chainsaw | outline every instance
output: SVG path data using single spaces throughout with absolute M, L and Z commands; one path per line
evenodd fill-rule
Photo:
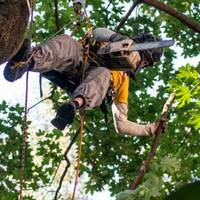
M 130 39 L 126 39 L 124 40 L 111 43 L 108 43 L 100 47 L 98 51 L 98 54 L 103 64 L 108 68 L 114 70 L 134 70 L 135 66 L 133 60 L 134 57 L 132 55 L 135 51 L 150 50 L 148 49 L 162 48 L 171 46 L 174 44 L 174 40 L 163 40 L 154 42 L 136 43 L 132 40 Z

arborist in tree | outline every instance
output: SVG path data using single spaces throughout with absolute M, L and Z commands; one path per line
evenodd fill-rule
M 137 72 L 144 68 L 152 66 L 155 62 L 159 61 L 163 52 L 163 48 L 157 48 L 139 51 L 126 52 L 116 59 L 117 55 L 114 53 L 109 54 L 109 52 L 112 48 L 112 44 L 121 44 L 123 45 L 130 42 L 136 43 L 158 41 L 159 39 L 148 33 L 144 33 L 132 38 L 118 34 L 106 28 L 98 28 L 93 31 L 93 38 L 96 42 L 95 45 L 91 45 L 90 51 L 92 51 L 89 57 L 88 63 L 84 64 L 84 52 L 79 42 L 67 35 L 60 35 L 51 39 L 44 44 L 35 47 L 31 49 L 30 46 L 30 41 L 25 39 L 21 48 L 18 52 L 6 65 L 4 71 L 4 76 L 6 80 L 13 82 L 22 77 L 26 71 L 40 72 L 45 77 L 65 90 L 70 96 L 71 100 L 65 103 L 59 108 L 55 117 L 52 121 L 52 124 L 58 129 L 63 130 L 67 125 L 72 123 L 76 114 L 76 111 L 80 109 L 91 109 L 100 106 L 105 98 L 114 91 L 113 97 L 112 110 L 116 131 L 123 134 L 145 136 L 154 135 L 159 122 L 159 120 L 145 126 L 132 122 L 127 119 L 129 76 L 133 76 Z M 129 63 L 126 65 L 131 65 L 131 70 L 122 67 L 123 63 Z M 114 66 L 118 64 L 122 66 L 117 66 L 114 70 L 108 66 Z M 84 70 L 85 72 L 85 77 L 82 81 Z M 163 131 L 165 128 L 166 122 L 164 124 Z M 23 66 L 18 67 L 19 64 Z

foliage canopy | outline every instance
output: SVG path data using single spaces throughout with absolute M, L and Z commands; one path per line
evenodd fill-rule
M 113 127 L 111 113 L 109 117 L 109 126 L 107 132 L 102 113 L 97 109 L 87 112 L 83 141 L 83 150 L 81 162 L 81 173 L 87 172 L 89 179 L 86 186 L 86 191 L 91 193 L 102 190 L 105 185 L 109 185 L 109 189 L 113 196 L 117 194 L 117 200 L 142 199 L 163 199 L 166 194 L 181 184 L 194 180 L 200 176 L 200 139 L 199 135 L 200 121 L 200 63 L 196 66 L 187 65 L 182 67 L 181 62 L 183 58 L 193 58 L 199 54 L 200 37 L 198 33 L 194 33 L 174 18 L 142 3 L 137 9 L 136 13 L 129 18 L 124 28 L 120 29 L 122 34 L 135 35 L 141 32 L 151 32 L 161 37 L 169 37 L 176 40 L 176 46 L 182 48 L 182 55 L 178 57 L 176 47 L 165 50 L 162 61 L 153 67 L 144 70 L 136 76 L 136 81 L 131 81 L 129 100 L 129 118 L 134 121 L 148 123 L 157 118 L 167 97 L 171 91 L 176 90 L 177 96 L 176 106 L 171 111 L 168 129 L 166 134 L 162 138 L 160 147 L 149 171 L 145 176 L 142 184 L 134 192 L 127 190 L 137 173 L 138 168 L 148 153 L 152 143 L 152 138 L 129 137 L 116 134 Z M 18 186 L 22 134 L 19 128 L 23 126 L 22 117 L 23 109 L 18 105 L 12 107 L 3 101 L 0 105 L 0 129 L 1 133 L 0 142 L 1 148 L 0 157 L 1 161 L 0 168 L 0 200 L 16 199 Z M 63 136 L 62 132 L 54 130 L 51 134 L 45 130 L 37 130 L 37 137 L 44 136 L 35 153 L 43 158 L 40 166 L 34 165 L 34 159 L 31 153 L 33 150 L 29 140 L 28 144 L 25 177 L 26 183 L 26 189 L 36 190 L 43 185 L 49 184 L 54 171 L 59 162 L 64 159 L 59 146 L 58 139 Z M 73 12 L 72 3 L 65 0 L 54 1 L 48 0 L 40 1 L 36 0 L 33 34 L 33 41 L 37 43 L 43 42 L 57 32 L 61 27 L 65 27 L 63 31 L 72 32 L 72 27 L 66 25 L 76 19 Z M 109 2 L 98 0 L 93 1 L 87 0 L 87 6 L 91 22 L 96 27 L 108 27 L 114 29 L 119 22 L 131 3 L 127 0 L 113 0 Z M 180 0 L 174 1 L 167 0 L 164 2 L 200 22 L 200 13 L 199 0 L 184 1 Z M 66 94 L 57 89 L 51 99 L 56 109 L 60 103 L 67 100 Z M 84 21 L 82 25 L 74 31 L 74 36 L 81 38 L 87 25 Z M 68 135 L 72 137 L 79 124 L 78 120 L 69 128 Z M 56 2 L 58 6 L 58 15 L 56 15 L 55 8 Z M 178 65 L 174 65 L 175 58 L 180 61 Z M 156 93 L 151 92 L 156 88 Z M 28 199 L 34 199 L 31 195 Z

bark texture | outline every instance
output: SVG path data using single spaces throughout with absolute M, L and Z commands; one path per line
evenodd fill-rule
M 156 0 L 143 0 L 143 2 L 160 10 L 165 12 L 170 15 L 173 16 L 187 26 L 195 32 L 196 32 L 200 33 L 200 23 L 199 23 L 196 21 L 188 17 L 180 12 L 169 6 L 168 5 Z
M 16 53 L 20 47 L 23 41 L 25 31 L 26 31 L 28 23 L 29 15 L 29 10 L 27 4 L 27 0 L 0 0 L 0 64 L 4 63 Z

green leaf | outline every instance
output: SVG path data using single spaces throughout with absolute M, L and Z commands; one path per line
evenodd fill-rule
M 186 81 L 189 80 L 196 80 L 198 77 L 198 72 L 188 64 L 184 67 L 181 67 L 177 76 L 179 78 L 177 79 L 182 79 Z
M 180 108 L 186 105 L 187 104 L 189 104 L 191 99 L 190 89 L 186 86 L 178 86 L 176 89 L 176 96 L 177 100 L 179 103 L 179 105 L 178 105 Z
M 175 157 L 164 157 L 161 161 L 163 173 L 164 172 L 171 174 L 172 174 L 180 169 L 180 161 Z
M 193 125 L 196 130 L 200 129 L 200 109 L 196 111 L 191 111 L 190 113 L 190 117 L 188 121 L 188 125 L 189 124 Z
M 127 191 L 120 192 L 120 193 L 116 195 L 116 200 L 132 200 L 133 198 L 133 194 L 135 193 L 131 190 L 125 190 Z

